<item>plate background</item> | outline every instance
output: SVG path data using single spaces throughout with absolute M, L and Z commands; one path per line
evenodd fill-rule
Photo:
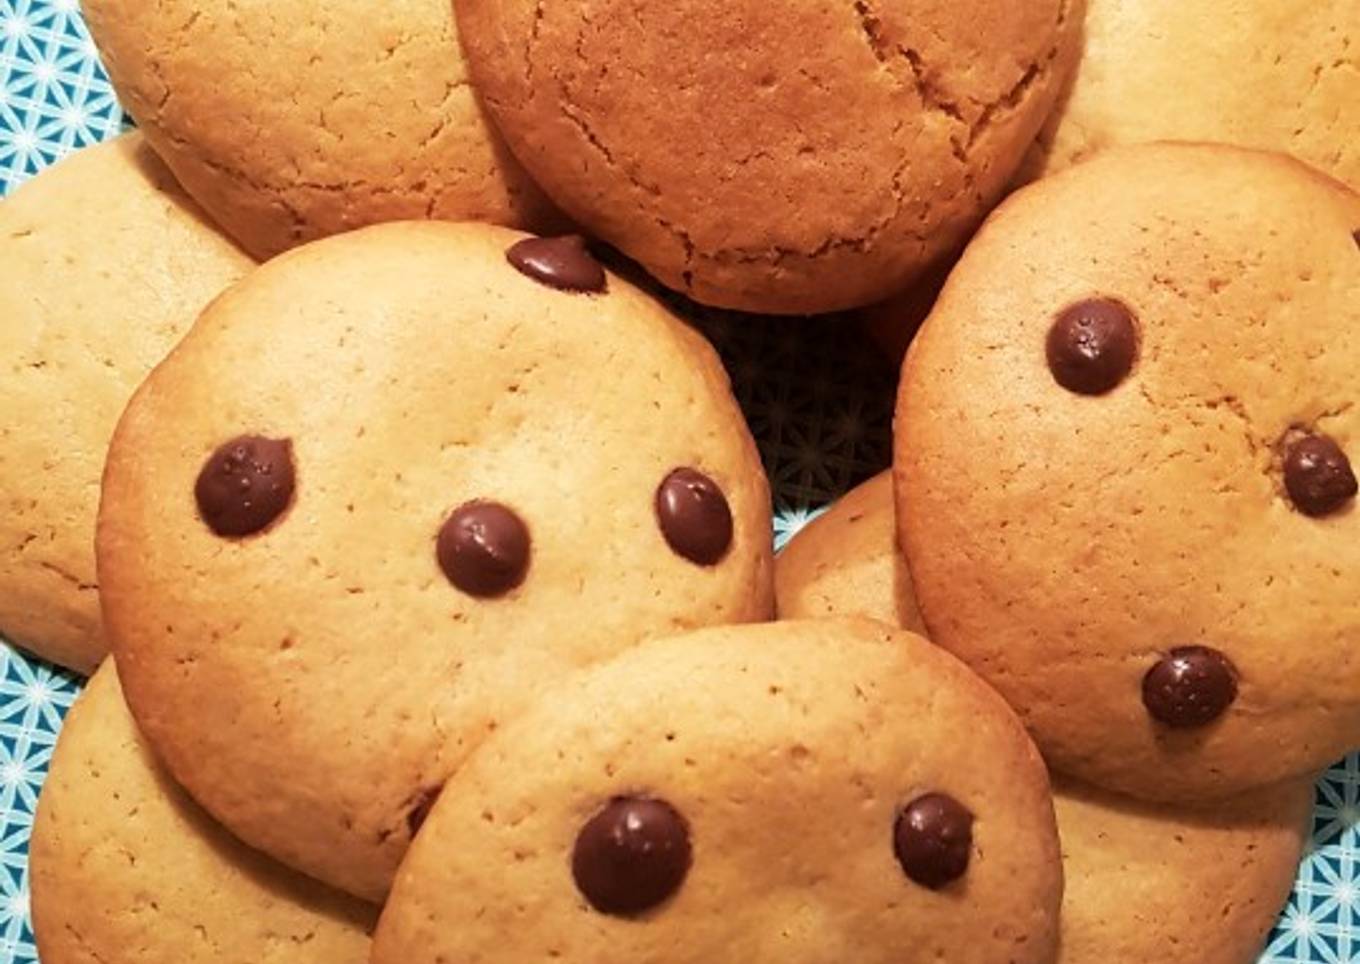
M 894 377 L 870 346 L 846 334 L 853 329 L 832 323 L 755 325 L 717 312 L 701 312 L 700 322 L 719 346 L 763 454 L 776 496 L 775 541 L 781 545 L 835 496 L 888 464 Z M 78 0 L 0 0 L 0 196 L 73 150 L 112 137 L 127 125 L 80 18 Z M 0 906 L 0 964 L 35 964 L 36 958 L 28 915 L 27 843 L 35 805 L 63 716 L 79 691 L 79 679 L 19 654 L 0 641 Z M 1360 759 L 1358 754 L 1333 767 L 1318 784 L 1313 837 L 1292 897 L 1260 961 L 1264 964 L 1351 964 L 1360 960 Z

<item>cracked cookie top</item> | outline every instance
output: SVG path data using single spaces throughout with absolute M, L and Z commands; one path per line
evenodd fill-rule
M 245 840 L 306 872 L 366 898 L 380 899 L 435 793 L 463 757 L 545 683 L 664 631 L 769 617 L 772 607 L 770 498 L 760 460 L 716 355 L 702 338 L 625 280 L 607 274 L 599 291 L 560 287 L 561 274 L 525 273 L 521 233 L 483 225 L 408 223 L 374 227 L 305 246 L 264 266 L 217 301 L 133 399 L 112 444 L 101 512 L 98 554 L 108 629 L 132 709 L 171 771 L 205 807 Z M 536 263 L 584 267 L 582 248 L 572 241 L 535 244 Z
M 495 134 L 470 86 L 449 0 L 418 0 L 239 3 L 223 0 L 86 0 L 82 9 L 121 102 L 191 195 L 250 252 L 263 259 L 301 243 L 374 223 L 405 219 L 476 220 L 542 231 L 558 217 Z
M 446 787 L 413 847 L 375 934 L 373 964 L 434 964 L 449 961 L 589 961 L 595 964 L 753 962 L 897 964 L 905 960 L 977 964 L 1050 964 L 1054 959 L 1062 878 L 1051 798 L 1042 761 L 1010 709 L 959 662 L 917 636 L 867 620 L 823 620 L 715 628 L 645 644 L 569 679 L 481 747 Z
M 1027 188 L 1001 206 L 964 256 L 906 358 L 895 423 L 898 521 L 924 618 L 935 640 L 973 665 L 1018 707 L 1054 768 L 1103 786 L 1151 799 L 1188 800 L 1219 796 L 1320 768 L 1360 743 L 1360 600 L 1353 577 L 1360 565 L 1353 459 L 1360 451 L 1355 359 L 1360 356 L 1360 196 L 1295 160 L 1228 147 L 1180 144 L 1119 149 Z
M 211 226 L 138 133 L 79 152 L 25 184 L 0 205 L 0 353 L 8 367 L 0 383 L 0 469 L 8 480 L 0 512 L 0 634 L 43 658 L 87 674 L 108 654 L 99 611 L 93 537 L 104 456 L 118 418 L 135 388 L 186 331 L 204 306 L 254 265 L 245 254 Z
M 1157 140 L 1187 140 L 1221 142 L 1289 153 L 1360 189 L 1360 5 L 1351 0 L 1277 0 L 1245 6 L 1236 0 L 1088 0 L 1083 55 L 1063 104 L 1052 115 L 1023 168 L 1030 180 L 1081 161 L 1110 146 Z
M 628 0 L 549 3 L 540 0 L 459 0 L 457 7 L 465 48 L 481 93 L 518 157 L 566 212 L 643 264 L 665 284 L 708 304 L 771 313 L 810 313 L 871 303 L 905 286 L 935 258 L 959 243 L 1001 192 L 1050 108 L 1076 54 L 1082 4 L 1077 0 L 874 3 L 870 0 L 786 3 Z

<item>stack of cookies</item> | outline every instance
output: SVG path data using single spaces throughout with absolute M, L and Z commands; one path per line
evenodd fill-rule
M 583 962 L 858 964 L 1250 964 L 1292 887 L 1319 770 L 1360 743 L 1360 606 L 1352 592 L 1360 339 L 1360 77 L 1351 48 L 1360 10 L 1345 0 L 1242 13 L 1225 0 L 1054 0 L 807 4 L 404 0 L 384 5 L 85 0 L 85 14 L 137 132 L 63 162 L 0 204 L 1 315 L 0 438 L 0 632 L 38 655 L 92 676 L 57 746 L 31 840 L 33 927 L 44 964 Z M 894 353 L 909 340 L 898 396 L 892 468 L 846 496 L 773 558 L 770 482 L 719 357 L 690 319 L 687 305 L 729 310 L 738 324 L 798 327 L 811 313 L 861 311 Z

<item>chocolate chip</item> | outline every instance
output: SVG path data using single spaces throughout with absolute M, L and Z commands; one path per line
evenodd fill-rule
M 733 521 L 730 507 L 720 487 L 711 478 L 692 468 L 678 468 L 671 472 L 658 487 L 655 498 L 655 509 L 661 530 L 667 542 L 677 554 L 699 565 L 708 566 L 717 564 L 728 553 L 733 537 Z
M 213 532 L 222 537 L 239 538 L 259 533 L 276 521 L 290 505 L 295 491 L 295 475 L 291 440 L 277 440 L 254 436 L 241 436 L 222 445 L 208 458 L 200 472 L 194 489 L 200 516 Z
M 930 793 L 913 800 L 899 815 L 894 831 L 894 847 L 897 859 L 906 875 L 915 882 L 930 889 L 939 889 L 963 876 L 969 865 L 972 847 L 973 814 L 953 797 L 942 793 Z
M 1237 697 L 1237 674 L 1235 668 L 1225 655 L 1213 648 L 1202 646 L 1174 648 L 1144 675 L 1142 686 L 1143 701 L 1150 715 L 1165 725 L 1176 728 L 1192 728 L 1206 725 L 1221 716 Z
M 1046 345 L 1047 361 L 1055 380 L 1066 389 L 1083 395 L 1100 395 L 1116 387 L 1131 371 L 1137 352 L 1137 332 L 1133 315 L 1125 305 L 1110 299 L 1099 298 L 1078 302 L 1060 313 L 1049 330 Z
M 467 503 L 455 510 L 440 530 L 436 545 L 439 564 L 452 584 L 470 595 L 485 598 L 504 595 L 521 584 L 527 572 L 530 558 L 530 536 L 526 525 L 514 511 L 499 503 L 478 500 Z
M 597 911 L 616 916 L 635 915 L 661 904 L 680 888 L 691 866 L 692 854 L 688 827 L 683 817 L 667 802 L 650 798 L 623 797 L 614 799 L 584 825 L 576 838 L 572 862 L 573 877 L 579 890 Z
M 1334 440 L 1324 435 L 1307 435 L 1288 445 L 1283 464 L 1285 485 L 1293 504 L 1305 515 L 1317 517 L 1333 513 L 1357 495 L 1357 480 L 1347 457 Z
M 427 819 L 433 807 L 437 801 L 442 788 L 430 788 L 421 791 L 417 796 L 413 805 L 406 815 L 411 838 L 415 837 Z
M 602 292 L 606 290 L 606 275 L 603 267 L 588 250 L 585 239 L 577 234 L 551 238 L 528 238 L 515 243 L 507 252 L 507 258 L 514 267 L 526 276 L 551 287 L 567 291 Z

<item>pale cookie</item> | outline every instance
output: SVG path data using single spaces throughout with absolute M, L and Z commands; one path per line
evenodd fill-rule
M 1048 779 L 1037 753 L 1008 706 L 958 662 L 919 637 L 865 619 L 724 627 L 646 644 L 573 679 L 483 746 L 440 796 L 403 869 L 375 936 L 373 964 L 527 961 L 711 964 L 715 962 L 1028 964 L 1054 960 L 1062 884 Z
M 1142 964 L 1249 964 L 1255 960 L 1294 883 L 1314 798 L 1311 779 L 1303 779 L 1243 794 L 1230 801 L 1198 808 L 1148 804 L 1057 778 L 1054 793 L 1066 881 L 1062 915 L 1060 964 Z M 845 555 L 869 547 L 867 556 L 881 559 L 865 527 L 876 528 L 879 547 L 889 545 L 893 535 L 892 489 L 876 480 L 845 496 L 857 506 L 853 513 L 834 508 L 794 538 L 775 564 L 781 617 L 881 615 L 896 607 L 915 608 L 888 566 Z M 827 580 L 827 572 L 855 572 L 856 579 Z
M 775 569 L 776 609 L 781 618 L 819 618 L 841 614 L 863 615 L 916 632 L 924 632 L 908 570 L 897 548 L 891 472 L 887 470 L 845 494 L 824 513 L 799 531 L 778 556 Z
M 42 791 L 30 845 L 31 897 L 37 947 L 44 964 L 365 964 L 377 910 L 292 872 L 242 845 L 200 810 L 161 769 L 141 737 L 123 700 L 111 660 L 96 674 L 67 717 Z
M 550 681 L 665 631 L 768 618 L 772 609 L 770 496 L 759 457 L 714 350 L 653 300 L 599 266 L 577 241 L 533 239 L 490 226 L 403 222 L 318 242 L 267 264 L 218 301 L 136 395 L 114 439 L 105 480 L 98 548 L 106 618 L 132 710 L 172 772 L 205 807 L 248 842 L 360 897 L 381 898 L 432 796 L 467 753 Z
M 469 62 L 491 113 L 518 157 L 565 211 L 648 268 L 660 281 L 706 304 L 770 313 L 813 313 L 873 303 L 903 288 L 935 258 L 958 245 L 1002 193 L 1050 110 L 1078 54 L 1082 0 L 1044 0 L 875 3 L 871 0 L 764 2 L 576 0 L 458 0 L 456 5 Z
M 974 667 L 1016 707 L 1055 770 L 1146 799 L 1197 801 L 1319 770 L 1360 742 L 1360 600 L 1349 574 L 1360 568 L 1356 481 L 1346 454 L 1360 447 L 1360 386 L 1354 370 L 1360 347 L 1360 196 L 1291 159 L 1218 146 L 1156 145 L 1111 152 L 1016 194 L 991 218 L 958 266 L 906 359 L 896 419 L 896 489 L 901 540 L 931 637 Z
M 374 223 L 404 219 L 478 220 L 539 229 L 555 215 L 489 125 L 467 76 L 449 0 L 344 0 L 235 3 L 229 0 L 84 0 L 82 8 L 121 101 L 191 195 L 252 253 L 265 258 L 303 242 Z
M 1314 797 L 1312 780 L 1296 779 L 1268 789 L 1255 789 L 1213 806 L 1196 808 L 1149 804 L 1060 780 L 1055 783 L 1055 803 L 1062 842 L 1065 879 L 1060 964 L 1111 964 L 1115 962 L 1155 962 L 1159 964 L 1254 964 L 1292 889 L 1303 850 Z
M 99 615 L 93 541 L 103 459 L 117 419 L 137 385 L 189 327 L 206 303 L 248 270 L 252 262 L 206 222 L 138 134 L 81 151 L 25 184 L 0 204 L 0 360 L 0 634 L 43 658 L 84 673 L 93 671 L 107 651 Z
M 1051 118 L 1024 165 L 1025 178 L 1035 178 L 1069 166 L 1111 146 L 1157 140 L 1215 141 L 1291 153 L 1360 190 L 1360 4 L 1347 0 L 1088 0 L 1083 57 L 1063 103 Z

